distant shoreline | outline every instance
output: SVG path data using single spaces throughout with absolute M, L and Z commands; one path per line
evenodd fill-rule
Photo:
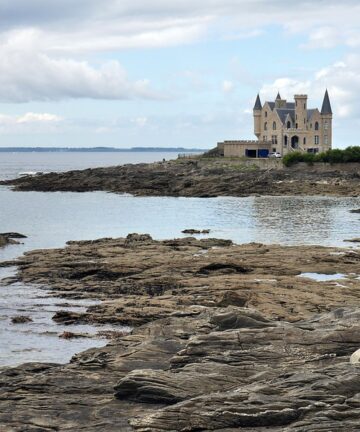
M 16 153 L 49 152 L 115 152 L 163 152 L 192 153 L 203 152 L 207 151 L 206 149 L 192 148 L 185 148 L 179 147 L 171 148 L 149 147 L 150 148 L 142 147 L 123 148 L 105 147 L 94 147 L 80 148 L 58 147 L 0 147 L 0 152 L 3 153 L 12 153 L 16 152 Z

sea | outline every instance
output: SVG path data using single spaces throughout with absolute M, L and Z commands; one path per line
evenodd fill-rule
M 170 197 L 137 197 L 101 192 L 78 193 L 62 192 L 13 192 L 10 187 L 0 186 L 0 232 L 18 232 L 27 236 L 20 245 L 13 245 L 0 249 L 0 262 L 15 259 L 27 251 L 37 249 L 63 247 L 67 241 L 125 236 L 129 233 L 147 233 L 156 239 L 179 238 L 184 229 L 209 229 L 211 237 L 230 239 L 237 243 L 259 242 L 270 244 L 296 245 L 311 244 L 357 248 L 356 244 L 344 241 L 359 236 L 360 215 L 349 211 L 360 207 L 360 197 L 259 197 L 180 198 Z M 50 296 L 49 292 L 36 286 L 19 283 L 8 285 L 7 278 L 16 274 L 16 267 L 0 268 L 0 366 L 12 366 L 27 362 L 42 362 L 67 363 L 75 353 L 93 347 L 106 345 L 107 341 L 101 337 L 65 339 L 59 337 L 65 330 L 96 335 L 101 330 L 129 330 L 121 327 L 84 325 L 64 326 L 53 321 L 52 316 L 59 310 L 83 311 L 96 301 L 68 301 Z M 86 153 L 37 153 L 0 153 L 0 179 L 15 178 L 27 172 L 55 172 L 96 167 L 169 160 L 177 157 L 177 153 L 159 152 Z M 32 317 L 32 323 L 13 324 L 11 320 L 16 315 L 26 315 Z

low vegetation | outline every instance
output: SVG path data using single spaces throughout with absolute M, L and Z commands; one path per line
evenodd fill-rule
M 296 164 L 300 162 L 304 162 L 312 165 L 313 163 L 324 162 L 332 164 L 337 163 L 341 163 L 360 162 L 360 146 L 347 147 L 347 148 L 343 150 L 337 149 L 328 150 L 328 151 L 316 154 L 312 153 L 293 152 L 288 154 L 283 157 L 283 161 L 284 165 L 288 167 Z

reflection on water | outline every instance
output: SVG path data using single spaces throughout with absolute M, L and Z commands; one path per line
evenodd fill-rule
M 353 201 L 348 200 L 329 198 L 307 198 L 281 197 L 281 199 L 255 199 L 253 205 L 253 218 L 259 232 L 263 231 L 266 235 L 266 239 L 271 238 L 271 242 L 287 244 L 300 244 L 304 243 L 321 244 L 338 244 L 346 237 L 340 238 L 340 235 L 346 228 L 344 225 L 344 220 L 356 222 L 358 218 L 353 218 L 349 217 L 348 204 Z M 346 231 L 351 235 L 351 224 Z
M 16 257 L 28 249 L 61 247 L 69 240 L 78 240 L 125 236 L 131 232 L 149 233 L 156 239 L 174 238 L 182 236 L 181 231 L 187 228 L 211 229 L 210 236 L 230 239 L 238 243 L 257 242 L 287 244 L 310 244 L 348 246 L 343 240 L 359 236 L 360 216 L 348 210 L 360 207 L 360 198 L 298 197 L 256 197 L 238 198 L 224 197 L 208 199 L 196 198 L 150 197 L 132 197 L 101 192 L 83 193 L 65 193 L 13 192 L 6 188 L 0 186 L 0 223 L 1 231 L 16 231 L 29 236 L 21 246 L 10 246 L 0 251 L 0 261 Z

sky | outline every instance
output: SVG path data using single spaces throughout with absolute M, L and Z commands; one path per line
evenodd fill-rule
M 340 148 L 360 144 L 357 133 L 360 126 L 360 0 L 300 0 L 293 2 L 286 0 L 43 0 L 0 0 L 0 146 L 53 146 L 76 147 L 108 146 L 119 147 L 186 147 L 211 148 L 224 139 L 254 139 L 252 109 L 258 91 L 262 101 L 274 100 L 278 90 L 283 98 L 292 99 L 294 94 L 307 93 L 309 108 L 321 107 L 324 91 L 328 89 L 334 115 L 333 146 Z

